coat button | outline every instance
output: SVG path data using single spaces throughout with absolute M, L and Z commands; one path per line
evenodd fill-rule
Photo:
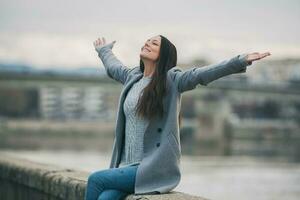
M 157 143 L 156 146 L 159 147 L 160 145 L 160 143 Z
M 158 128 L 157 131 L 160 132 L 163 130 L 160 128 Z

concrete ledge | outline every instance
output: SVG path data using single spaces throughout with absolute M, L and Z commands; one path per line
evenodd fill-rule
M 34 162 L 24 159 L 14 157 L 3 154 L 0 153 L 0 199 L 20 199 L 24 200 L 31 199 L 41 199 L 58 200 L 62 199 L 66 200 L 83 200 L 88 176 L 89 172 L 75 170 L 70 168 L 64 168 L 52 165 Z M 179 192 L 173 191 L 167 194 L 151 195 L 131 195 L 127 196 L 126 200 L 184 200 L 188 199 L 197 200 L 207 200 L 207 199 Z

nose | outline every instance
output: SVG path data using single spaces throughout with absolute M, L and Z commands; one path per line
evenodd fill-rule
M 149 47 L 149 46 L 148 42 L 150 41 L 146 41 L 145 46 Z
M 145 47 L 149 47 L 148 43 L 146 42 L 142 48 L 140 49 L 143 49 Z

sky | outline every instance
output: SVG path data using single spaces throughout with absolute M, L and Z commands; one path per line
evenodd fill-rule
M 224 1 L 212 0 L 188 0 L 184 1 L 170 0 L 153 0 L 149 1 L 137 0 L 118 1 L 114 0 L 107 1 L 95 0 L 78 1 L 71 0 L 0 0 L 0 62 L 9 63 L 20 63 L 30 65 L 39 68 L 59 67 L 68 68 L 75 68 L 85 66 L 103 66 L 94 48 L 93 43 L 98 37 L 105 37 L 107 43 L 116 40 L 113 50 L 115 54 L 125 65 L 132 67 L 139 64 L 139 55 L 140 49 L 148 38 L 160 34 L 165 36 L 176 46 L 178 55 L 178 63 L 186 63 L 198 58 L 204 58 L 211 62 L 221 61 L 242 53 L 261 52 L 269 51 L 273 55 L 269 59 L 294 58 L 300 58 L 300 0 L 228 0 Z

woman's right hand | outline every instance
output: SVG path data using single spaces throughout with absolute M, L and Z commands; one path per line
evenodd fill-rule
M 112 50 L 112 48 L 116 41 L 114 40 L 113 42 L 106 44 L 106 41 L 104 37 L 102 37 L 102 41 L 99 37 L 96 41 L 95 40 L 93 44 L 94 44 L 95 49 L 99 54 L 100 49 L 105 46 L 109 46 Z

